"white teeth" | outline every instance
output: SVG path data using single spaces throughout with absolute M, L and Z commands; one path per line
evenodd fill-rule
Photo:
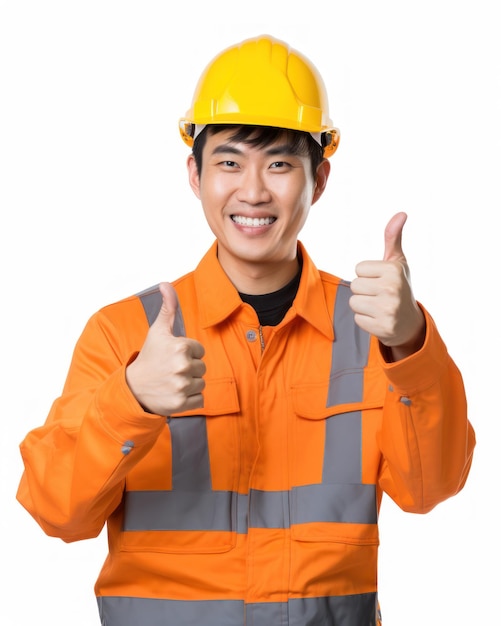
M 256 227 L 268 225 L 275 221 L 275 217 L 257 218 L 253 218 L 236 215 L 232 215 L 232 220 L 236 223 L 243 226 L 250 227 Z

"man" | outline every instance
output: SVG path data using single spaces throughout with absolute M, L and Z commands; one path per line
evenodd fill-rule
M 312 204 L 321 197 L 329 178 L 329 160 L 339 144 L 339 133 L 329 118 L 324 83 L 309 60 L 283 43 L 265 35 L 226 49 L 211 62 L 198 83 L 189 113 L 179 124 L 183 140 L 194 149 L 187 162 L 190 187 L 199 199 L 216 240 L 195 270 L 171 284 L 164 283 L 100 310 L 89 321 L 78 341 L 63 393 L 55 402 L 44 426 L 29 433 L 21 446 L 25 469 L 17 497 L 47 533 L 71 542 L 97 536 L 107 524 L 110 551 L 95 586 L 103 626 L 188 626 L 275 626 L 373 626 L 381 624 L 377 596 L 378 511 L 384 491 L 405 511 L 424 513 L 461 489 L 468 475 L 475 441 L 467 416 L 463 383 L 428 313 L 413 297 L 401 241 L 406 215 L 398 212 L 386 227 L 384 259 L 359 263 L 352 285 L 317 269 L 298 238 Z

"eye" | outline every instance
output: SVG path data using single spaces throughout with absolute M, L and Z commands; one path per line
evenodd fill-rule
M 279 169 L 290 168 L 291 166 L 291 164 L 287 162 L 283 161 L 274 161 L 270 166 L 270 168 L 275 169 Z
M 238 167 L 237 163 L 235 161 L 229 160 L 225 160 L 219 163 L 224 167 L 233 168 Z

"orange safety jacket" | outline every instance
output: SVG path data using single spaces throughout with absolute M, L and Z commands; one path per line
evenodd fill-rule
M 176 331 L 203 343 L 207 368 L 203 408 L 166 417 L 145 413 L 126 385 L 125 368 L 138 353 L 162 303 L 157 287 L 106 307 L 91 317 L 76 346 L 63 394 L 54 403 L 45 425 L 30 432 L 20 446 L 25 466 L 17 497 L 47 533 L 69 542 L 97 536 L 107 522 L 110 550 L 95 586 L 103 626 L 184 626 L 201 623 L 207 626 L 374 626 L 379 623 L 377 593 L 378 514 L 383 491 L 404 510 L 423 514 L 461 489 L 469 471 L 475 440 L 467 415 L 462 379 L 428 313 L 426 339 L 421 351 L 397 363 L 385 363 L 377 340 L 356 326 L 349 306 L 350 284 L 316 269 L 301 243 L 302 276 L 294 303 L 279 326 L 261 328 L 254 310 L 242 300 L 218 264 L 216 242 L 194 271 L 174 282 L 180 305 Z

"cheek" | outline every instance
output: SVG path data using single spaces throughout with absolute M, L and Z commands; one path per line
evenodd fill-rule
M 232 190 L 227 182 L 220 177 L 209 177 L 211 178 L 202 179 L 200 187 L 200 198 L 204 205 L 213 208 L 222 203 L 231 196 Z
M 301 220 L 306 219 L 307 214 L 308 214 L 312 199 L 312 191 L 308 185 L 300 189 L 296 189 L 296 193 L 289 193 L 292 191 L 289 189 L 288 205 L 291 209 L 290 215 L 292 219 Z
M 276 181 L 275 188 L 275 192 L 281 199 L 283 203 L 292 206 L 302 207 L 310 205 L 313 197 L 314 186 L 311 180 L 305 175 L 298 175 L 292 178 L 290 178 L 285 176 Z
M 302 229 L 307 219 L 311 205 L 311 193 L 309 189 L 305 189 L 300 195 L 295 197 L 295 201 L 291 205 L 291 211 L 289 214 L 289 221 L 291 229 L 297 232 Z

